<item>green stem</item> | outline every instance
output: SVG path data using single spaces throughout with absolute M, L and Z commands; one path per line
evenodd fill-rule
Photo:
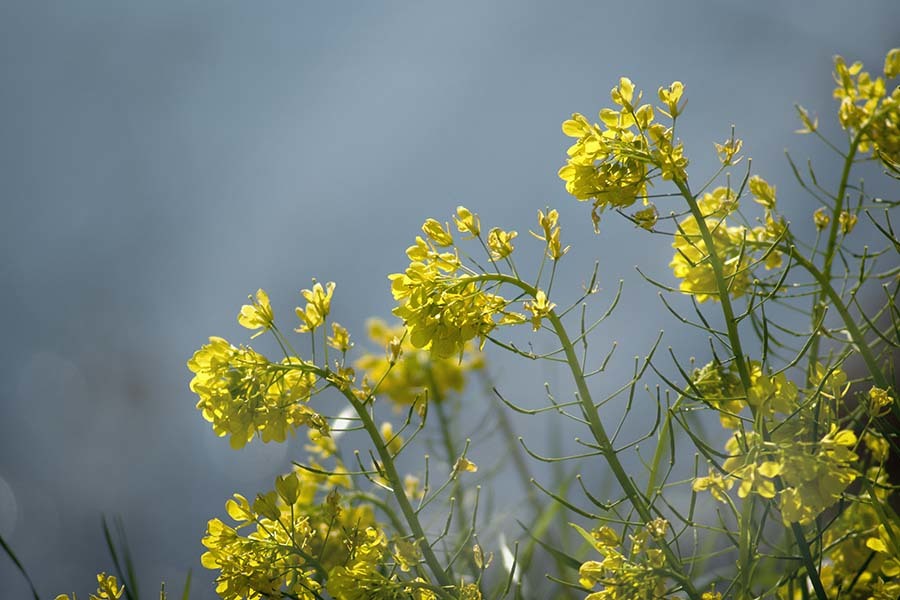
M 676 179 L 674 182 L 687 202 L 698 227 L 707 252 L 707 258 L 715 276 L 718 291 L 718 295 L 724 318 L 729 341 L 744 392 L 751 387 L 751 379 L 746 359 L 744 355 L 729 291 L 729 287 L 722 262 L 715 250 L 715 242 L 706 222 L 706 215 L 702 214 L 698 204 L 686 182 Z
M 437 412 L 442 441 L 449 465 L 452 470 L 455 462 L 460 456 L 456 447 L 450 427 L 450 421 L 445 410 L 444 403 L 445 399 L 438 386 L 430 365 L 426 368 L 428 372 L 429 386 L 431 393 L 431 402 Z M 454 479 L 450 494 L 458 499 L 458 515 L 456 519 L 456 530 L 461 544 L 470 535 L 466 523 L 461 517 L 463 509 L 465 496 L 465 489 L 458 475 L 454 474 Z M 475 566 L 473 555 L 468 554 L 468 562 L 475 572 L 479 571 Z M 453 578 L 452 566 L 449 575 Z
M 552 310 L 546 315 L 560 342 L 577 388 L 580 405 L 588 421 L 589 428 L 614 476 L 644 524 L 650 523 L 653 519 L 650 508 L 620 462 L 601 420 L 596 406 L 593 401 L 575 349 L 559 316 Z M 701 600 L 701 595 L 685 574 L 685 568 L 678 556 L 663 538 L 658 541 L 673 575 L 679 582 L 692 600 Z M 501 274 L 488 274 L 468 278 L 473 281 L 495 281 L 514 285 L 532 297 L 537 296 L 537 289 L 515 277 Z
M 813 263 L 798 253 L 792 245 L 788 250 L 792 258 L 806 270 L 818 283 L 823 294 L 829 299 L 841 318 L 852 342 L 856 347 L 877 385 L 882 388 L 889 389 L 891 385 L 881 370 L 876 359 L 859 328 L 839 294 L 831 284 L 828 275 L 819 270 Z
M 839 218 L 843 208 L 844 197 L 846 193 L 851 170 L 864 129 L 861 129 L 852 140 L 848 153 L 845 158 L 840 179 L 834 207 L 832 211 L 829 233 L 824 255 L 823 276 L 830 286 L 832 264 L 837 246 L 838 232 L 840 228 Z M 815 375 L 819 356 L 820 337 L 816 331 L 809 350 L 809 360 L 807 370 L 808 380 L 812 380 Z M 812 322 L 813 326 L 820 321 L 826 308 L 822 303 L 823 297 L 822 290 L 817 290 L 813 298 L 812 315 Z
M 687 202 L 700 232 L 707 251 L 707 258 L 713 270 L 716 281 L 718 296 L 725 320 L 729 342 L 738 370 L 745 397 L 751 386 L 751 380 L 731 302 L 729 287 L 721 259 L 717 253 L 713 238 L 698 204 L 686 182 L 676 179 L 674 182 Z M 740 559 L 747 562 L 741 565 L 743 584 L 742 592 L 747 599 L 753 597 L 749 588 L 749 576 L 752 571 L 750 562 L 752 558 L 752 541 L 747 533 L 751 526 L 753 509 L 752 500 L 745 500 L 745 506 L 741 516 Z M 819 600 L 828 600 L 817 569 L 801 527 L 796 523 L 792 523 L 791 528 L 799 548 L 809 578 Z
M 382 438 L 379 430 L 364 404 L 357 399 L 350 390 L 342 390 L 344 395 L 353 407 L 370 438 L 381 461 L 381 466 L 387 479 L 390 483 L 396 500 L 412 534 L 416 539 L 420 547 L 423 556 L 437 582 L 441 587 L 450 588 L 454 585 L 445 572 L 430 545 L 421 524 L 415 511 L 406 495 L 402 479 L 396 469 L 393 459 Z

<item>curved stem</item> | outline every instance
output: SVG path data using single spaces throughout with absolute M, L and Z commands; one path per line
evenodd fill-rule
M 686 182 L 677 179 L 673 180 L 687 202 L 706 246 L 707 258 L 714 272 L 720 303 L 725 320 L 729 342 L 737 367 L 745 398 L 751 386 L 751 381 L 748 365 L 744 356 L 737 324 L 721 259 L 716 252 L 714 240 L 696 200 Z M 741 526 L 740 555 L 744 597 L 751 598 L 750 583 L 752 553 L 752 541 L 749 532 L 752 525 L 753 501 L 751 497 L 745 504 L 741 514 Z M 796 542 L 799 548 L 807 574 L 819 600 L 828 600 L 816 566 L 801 527 L 798 523 L 794 522 L 791 527 Z M 755 421 L 757 412 L 750 406 Z
M 394 461 L 381 436 L 380 431 L 363 403 L 356 398 L 350 390 L 342 390 L 343 394 L 353 407 L 376 450 L 386 477 L 390 483 L 396 500 L 412 534 L 418 543 L 423 556 L 436 581 L 441 587 L 448 588 L 454 585 L 447 575 L 429 543 L 423 528 L 414 509 L 406 495 L 402 479 L 396 469 Z
M 644 524 L 650 523 L 654 518 L 644 498 L 623 467 L 603 425 L 586 382 L 577 353 L 559 316 L 552 309 L 546 316 L 561 343 L 565 357 L 578 391 L 578 400 L 587 419 L 589 428 L 603 456 L 620 486 Z M 701 600 L 700 594 L 685 574 L 684 566 L 678 556 L 663 538 L 658 541 L 671 571 L 672 576 L 675 577 L 692 600 Z M 475 281 L 494 281 L 515 286 L 534 298 L 539 290 L 515 277 L 501 274 L 487 274 L 469 278 Z

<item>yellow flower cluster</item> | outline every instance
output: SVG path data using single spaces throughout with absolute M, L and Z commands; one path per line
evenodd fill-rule
M 738 496 L 743 498 L 754 492 L 767 500 L 777 497 L 784 522 L 807 524 L 837 501 L 849 484 L 858 477 L 856 447 L 858 438 L 852 431 L 840 428 L 833 422 L 834 412 L 828 401 L 838 402 L 846 392 L 847 375 L 840 369 L 828 370 L 819 363 L 811 380 L 812 392 L 818 396 L 817 411 L 803 406 L 799 387 L 782 373 L 766 374 L 759 362 L 749 362 L 750 387 L 743 394 L 736 366 L 713 362 L 693 372 L 690 388 L 697 397 L 719 411 L 722 426 L 732 429 L 741 429 L 741 413 L 749 408 L 756 422 L 772 433 L 768 441 L 755 431 L 735 431 L 725 447 L 730 457 L 723 464 L 724 474 L 711 469 L 708 476 L 694 478 L 693 491 L 709 491 L 717 501 L 726 502 L 725 494 L 739 481 Z M 812 439 L 810 431 L 829 430 L 826 435 Z M 775 484 L 780 477 L 782 490 Z
M 741 226 L 731 226 L 726 218 L 739 207 L 737 194 L 729 187 L 719 187 L 703 196 L 696 202 L 714 242 L 713 250 L 721 263 L 730 296 L 741 297 L 750 286 L 754 254 L 765 257 L 765 269 L 772 269 L 781 266 L 781 254 L 769 247 L 784 234 L 786 225 L 775 213 L 775 188 L 756 175 L 750 179 L 749 186 L 755 201 L 765 207 L 765 224 L 751 229 Z M 675 253 L 669 265 L 680 282 L 681 291 L 693 295 L 699 303 L 709 299 L 720 300 L 714 269 L 710 261 L 710 252 L 702 236 L 700 226 L 696 218 L 691 215 L 680 221 L 672 243 Z
M 350 487 L 350 481 L 339 464 L 333 475 L 324 475 L 300 469 L 276 479 L 274 490 L 258 495 L 252 503 L 238 493 L 226 503 L 226 512 L 235 525 L 229 525 L 216 518 L 209 521 L 203 543 L 207 550 L 200 559 L 204 567 L 218 571 L 216 592 L 224 599 L 279 597 L 289 593 L 294 597 L 311 600 L 317 597 L 327 578 L 329 592 L 338 600 L 355 596 L 332 592 L 330 578 L 333 572 L 340 579 L 341 568 L 363 569 L 363 565 L 379 565 L 386 543 L 382 528 L 375 520 L 373 508 L 366 503 L 351 507 L 339 494 L 338 487 Z
M 837 85 L 833 96 L 840 101 L 838 116 L 842 127 L 860 136 L 859 151 L 864 152 L 870 151 L 888 165 L 896 169 L 900 166 L 900 86 L 895 85 L 893 90 L 888 89 L 886 81 L 897 77 L 900 72 L 900 48 L 894 48 L 887 53 L 884 64 L 883 76 L 873 77 L 867 72 L 862 70 L 862 63 L 856 62 L 848 66 L 842 57 L 836 57 L 834 78 Z
M 463 345 L 462 361 L 457 357 L 445 358 L 415 347 L 405 334 L 403 327 L 391 327 L 381 319 L 372 319 L 367 324 L 369 337 L 375 343 L 389 350 L 385 353 L 366 353 L 353 364 L 375 386 L 374 393 L 385 396 L 398 405 L 410 405 L 424 400 L 427 390 L 429 399 L 442 400 L 451 393 L 462 391 L 466 381 L 466 375 L 471 371 L 483 368 L 483 355 L 475 349 L 472 341 Z M 395 341 L 400 343 L 396 353 L 391 351 L 390 345 Z
M 752 492 L 766 499 L 778 498 L 783 520 L 786 525 L 795 522 L 808 525 L 820 514 L 839 500 L 843 492 L 860 474 L 855 467 L 858 457 L 853 450 L 857 443 L 857 437 L 852 431 L 839 429 L 833 424 L 827 434 L 816 442 L 804 442 L 796 429 L 788 426 L 783 427 L 767 442 L 756 432 L 735 433 L 725 447 L 730 456 L 722 465 L 727 477 L 739 480 L 738 496 L 744 498 Z M 779 493 L 775 481 L 779 476 L 784 488 Z M 694 490 L 705 489 L 706 484 L 694 482 Z
M 230 436 L 230 444 L 235 450 L 242 447 L 258 434 L 264 442 L 285 440 L 287 434 L 302 425 L 314 428 L 326 435 L 328 431 L 327 421 L 305 404 L 313 392 L 316 381 L 315 376 L 303 369 L 303 363 L 298 358 L 286 359 L 279 363 L 272 363 L 264 356 L 248 347 L 236 347 L 220 337 L 211 337 L 208 344 L 201 347 L 188 362 L 186 366 L 195 374 L 189 386 L 200 398 L 197 407 L 219 437 Z
M 663 570 L 666 564 L 663 552 L 657 548 L 650 547 L 653 540 L 664 537 L 668 528 L 668 523 L 662 519 L 657 519 L 630 536 L 631 545 L 630 552 L 625 549 L 617 533 L 607 526 L 601 526 L 588 533 L 579 527 L 575 527 L 587 541 L 603 556 L 603 560 L 590 560 L 582 563 L 579 569 L 579 582 L 584 588 L 592 589 L 599 584 L 603 588 L 586 596 L 584 600 L 631 600 L 639 598 L 663 598 L 668 587 L 667 580 Z
M 684 156 L 683 145 L 675 141 L 673 128 L 654 121 L 656 110 L 674 120 L 680 110 L 679 104 L 683 91 L 683 85 L 676 81 L 668 88 L 659 88 L 659 98 L 664 106 L 656 109 L 650 104 L 640 104 L 642 95 L 628 78 L 623 77 L 611 93 L 612 100 L 618 108 L 603 108 L 599 114 L 600 124 L 591 124 L 582 114 L 575 114 L 561 125 L 563 132 L 577 141 L 569 148 L 567 164 L 560 169 L 559 175 L 566 183 L 566 190 L 580 201 L 593 200 L 592 217 L 596 226 L 602 213 L 607 207 L 622 208 L 630 206 L 639 198 L 646 198 L 648 182 L 656 175 L 668 180 L 674 179 L 685 180 L 688 161 Z
M 746 229 L 739 226 L 729 226 L 725 218 L 737 207 L 736 194 L 730 188 L 720 187 L 699 199 L 698 205 L 713 239 L 715 252 L 721 262 L 730 294 L 735 297 L 742 296 L 751 283 L 749 268 L 750 261 L 745 250 Z M 710 251 L 702 238 L 699 224 L 692 214 L 681 221 L 672 243 L 675 253 L 670 265 L 676 278 L 681 279 L 680 290 L 693 295 L 699 303 L 709 299 L 718 300 L 719 294 L 713 267 L 708 256 Z
M 400 304 L 392 312 L 406 324 L 411 344 L 416 348 L 428 349 L 439 358 L 458 356 L 465 352 L 467 343 L 478 337 L 483 345 L 485 338 L 497 325 L 507 323 L 505 310 L 508 304 L 506 299 L 485 289 L 485 283 L 476 276 L 463 271 L 458 255 L 454 252 L 439 252 L 438 247 L 452 244 L 452 236 L 438 223 L 428 221 L 422 228 L 429 240 L 417 236 L 415 244 L 406 250 L 411 263 L 405 272 L 390 275 L 393 297 Z M 493 259 L 504 258 L 512 252 L 511 242 L 514 232 L 507 232 L 494 228 L 489 235 L 489 245 Z M 477 217 L 461 206 L 457 211 L 457 226 L 460 232 L 476 236 L 480 235 L 480 224 Z
M 105 573 L 99 573 L 97 576 L 98 587 L 96 593 L 89 595 L 89 600 L 117 600 L 121 598 L 124 592 L 124 586 L 120 587 L 116 577 Z M 69 594 L 61 594 L 56 596 L 55 600 L 70 600 Z M 71 600 L 77 600 L 76 594 L 72 594 Z
M 866 477 L 873 483 L 874 497 L 864 490 L 855 501 L 848 503 L 846 507 L 822 535 L 822 546 L 826 549 L 820 575 L 823 584 L 830 597 L 839 597 L 851 600 L 891 600 L 900 597 L 900 554 L 892 539 L 900 539 L 900 524 L 894 524 L 889 534 L 875 506 L 887 504 L 891 487 L 887 479 L 883 464 L 887 457 L 888 442 L 875 433 L 867 432 L 863 436 L 863 440 L 868 448 L 874 464 L 869 467 Z M 789 589 L 781 589 L 779 596 L 784 600 L 800 600 L 803 596 L 801 590 L 795 590 L 792 596 Z

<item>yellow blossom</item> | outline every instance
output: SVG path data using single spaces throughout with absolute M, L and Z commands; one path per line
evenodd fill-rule
M 652 231 L 658 220 L 658 213 L 656 208 L 651 202 L 648 207 L 634 213 L 632 217 L 637 226 L 649 231 Z
M 776 196 L 775 187 L 770 185 L 762 178 L 755 175 L 749 179 L 749 187 L 755 201 L 768 209 L 775 208 Z
M 666 107 L 668 115 L 673 118 L 677 117 L 682 109 L 678 106 L 684 91 L 684 85 L 679 81 L 675 81 L 667 88 L 659 87 L 658 94 L 660 100 Z
M 483 367 L 483 358 L 471 342 L 464 345 L 462 356 L 441 357 L 424 349 L 416 348 L 404 332 L 403 327 L 391 327 L 382 320 L 372 319 L 367 324 L 369 337 L 375 344 L 388 346 L 388 353 L 366 353 L 355 362 L 354 366 L 364 372 L 367 378 L 377 384 L 376 394 L 386 397 L 399 406 L 423 402 L 427 396 L 430 400 L 441 401 L 452 393 L 462 391 L 469 373 Z
M 717 471 L 710 469 L 708 476 L 695 478 L 692 485 L 693 491 L 709 491 L 717 501 L 727 503 L 727 493 L 733 486 L 733 479 L 724 477 Z
M 382 438 L 386 446 L 391 453 L 391 454 L 395 455 L 399 452 L 403 445 L 404 440 L 399 434 L 395 434 L 392 424 L 389 422 L 383 422 L 380 429 Z
M 473 462 L 469 460 L 466 457 L 462 456 L 457 459 L 457 460 L 453 468 L 453 473 L 457 474 L 461 472 L 477 472 L 478 466 Z
M 480 221 L 477 215 L 473 213 L 463 206 L 458 206 L 454 220 L 460 233 L 469 233 L 469 239 L 477 238 L 480 234 Z
M 513 252 L 514 248 L 511 242 L 517 235 L 517 231 L 505 231 L 496 227 L 490 230 L 488 234 L 488 246 L 491 252 L 491 257 L 495 260 L 499 260 L 508 256 Z
M 240 325 L 248 329 L 262 329 L 262 331 L 258 332 L 251 337 L 254 338 L 260 335 L 273 326 L 274 322 L 274 314 L 267 294 L 263 289 L 259 289 L 256 293 L 255 301 L 251 295 L 251 304 L 242 306 L 241 310 L 237 318 Z
M 532 313 L 531 320 L 534 332 L 540 328 L 543 318 L 547 316 L 553 309 L 556 305 L 548 300 L 547 296 L 543 290 L 538 290 L 533 300 L 523 302 L 524 309 Z
M 422 230 L 429 238 L 433 242 L 438 246 L 445 247 L 453 245 L 453 239 L 449 229 L 449 225 L 442 226 L 440 222 L 432 218 L 428 218 L 422 226 Z
M 719 160 L 724 166 L 728 166 L 736 164 L 740 161 L 740 158 L 735 158 L 742 148 L 742 140 L 733 137 L 720 144 L 716 143 L 715 146 Z
M 346 353 L 353 345 L 350 340 L 350 335 L 347 329 L 336 322 L 331 323 L 333 335 L 327 338 L 328 345 L 339 352 Z
M 698 203 L 714 243 L 714 249 L 723 267 L 724 275 L 730 295 L 737 297 L 742 296 L 750 285 L 751 279 L 747 269 L 749 263 L 743 244 L 746 231 L 743 227 L 729 227 L 724 220 L 725 216 L 734 209 L 733 194 L 728 188 L 719 188 L 713 192 L 705 195 Z M 709 251 L 703 239 L 697 220 L 691 215 L 679 222 L 679 231 L 675 235 L 672 245 L 676 252 L 670 264 L 674 275 L 681 280 L 680 289 L 695 296 L 699 303 L 709 299 L 718 300 L 719 294 L 715 273 L 708 256 Z
M 869 411 L 872 416 L 878 417 L 886 415 L 890 412 L 894 399 L 887 390 L 874 386 L 868 391 Z

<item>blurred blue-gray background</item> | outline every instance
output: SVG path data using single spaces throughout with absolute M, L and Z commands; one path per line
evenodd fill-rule
M 593 236 L 588 207 L 568 197 L 556 175 L 568 144 L 559 124 L 575 110 L 593 117 L 620 76 L 627 75 L 653 99 L 657 86 L 683 80 L 690 105 L 679 126 L 698 181 L 716 168 L 713 142 L 725 140 L 734 124 L 755 169 L 778 187 L 782 210 L 804 225 L 815 206 L 793 183 L 782 150 L 821 161 L 826 182 L 835 161 L 808 137 L 796 137 L 795 101 L 818 113 L 826 131 L 835 135 L 830 58 L 838 52 L 879 72 L 885 51 L 898 44 L 899 2 L 465 2 L 127 2 L 6 0 L 0 4 L 0 306 L 4 337 L 0 352 L 0 533 L 13 546 L 44 596 L 93 590 L 94 573 L 112 568 L 102 540 L 100 514 L 122 514 L 137 560 L 143 593 L 152 595 L 162 579 L 175 589 L 193 567 L 196 598 L 212 597 L 211 574 L 198 566 L 205 523 L 235 490 L 251 496 L 303 454 L 301 441 L 231 451 L 195 410 L 184 361 L 211 334 L 247 341 L 234 316 L 250 292 L 264 286 L 285 323 L 311 277 L 338 282 L 332 314 L 362 340 L 366 317 L 389 314 L 392 304 L 385 274 L 404 268 L 404 251 L 427 216 L 447 220 L 459 203 L 479 212 L 485 225 L 517 229 L 525 249 L 538 207 L 560 208 L 565 243 L 574 245 L 558 281 L 561 298 L 573 299 L 599 257 L 601 286 L 610 291 L 624 277 L 626 294 L 618 313 L 595 334 L 598 354 L 618 339 L 623 358 L 597 389 L 612 389 L 626 379 L 630 356 L 642 353 L 663 326 L 683 357 L 705 355 L 705 336 L 673 326 L 651 287 L 634 274 L 634 264 L 666 282 L 671 251 L 662 238 L 646 235 L 613 214 L 604 218 L 602 235 Z M 509 398 L 539 406 L 542 380 L 557 376 L 491 352 L 492 374 Z M 0 597 L 24 598 L 28 588 L 6 558 L 0 555 Z M 541 450 L 548 423 L 520 419 L 516 424 Z M 569 446 L 573 434 L 562 429 L 557 437 Z

